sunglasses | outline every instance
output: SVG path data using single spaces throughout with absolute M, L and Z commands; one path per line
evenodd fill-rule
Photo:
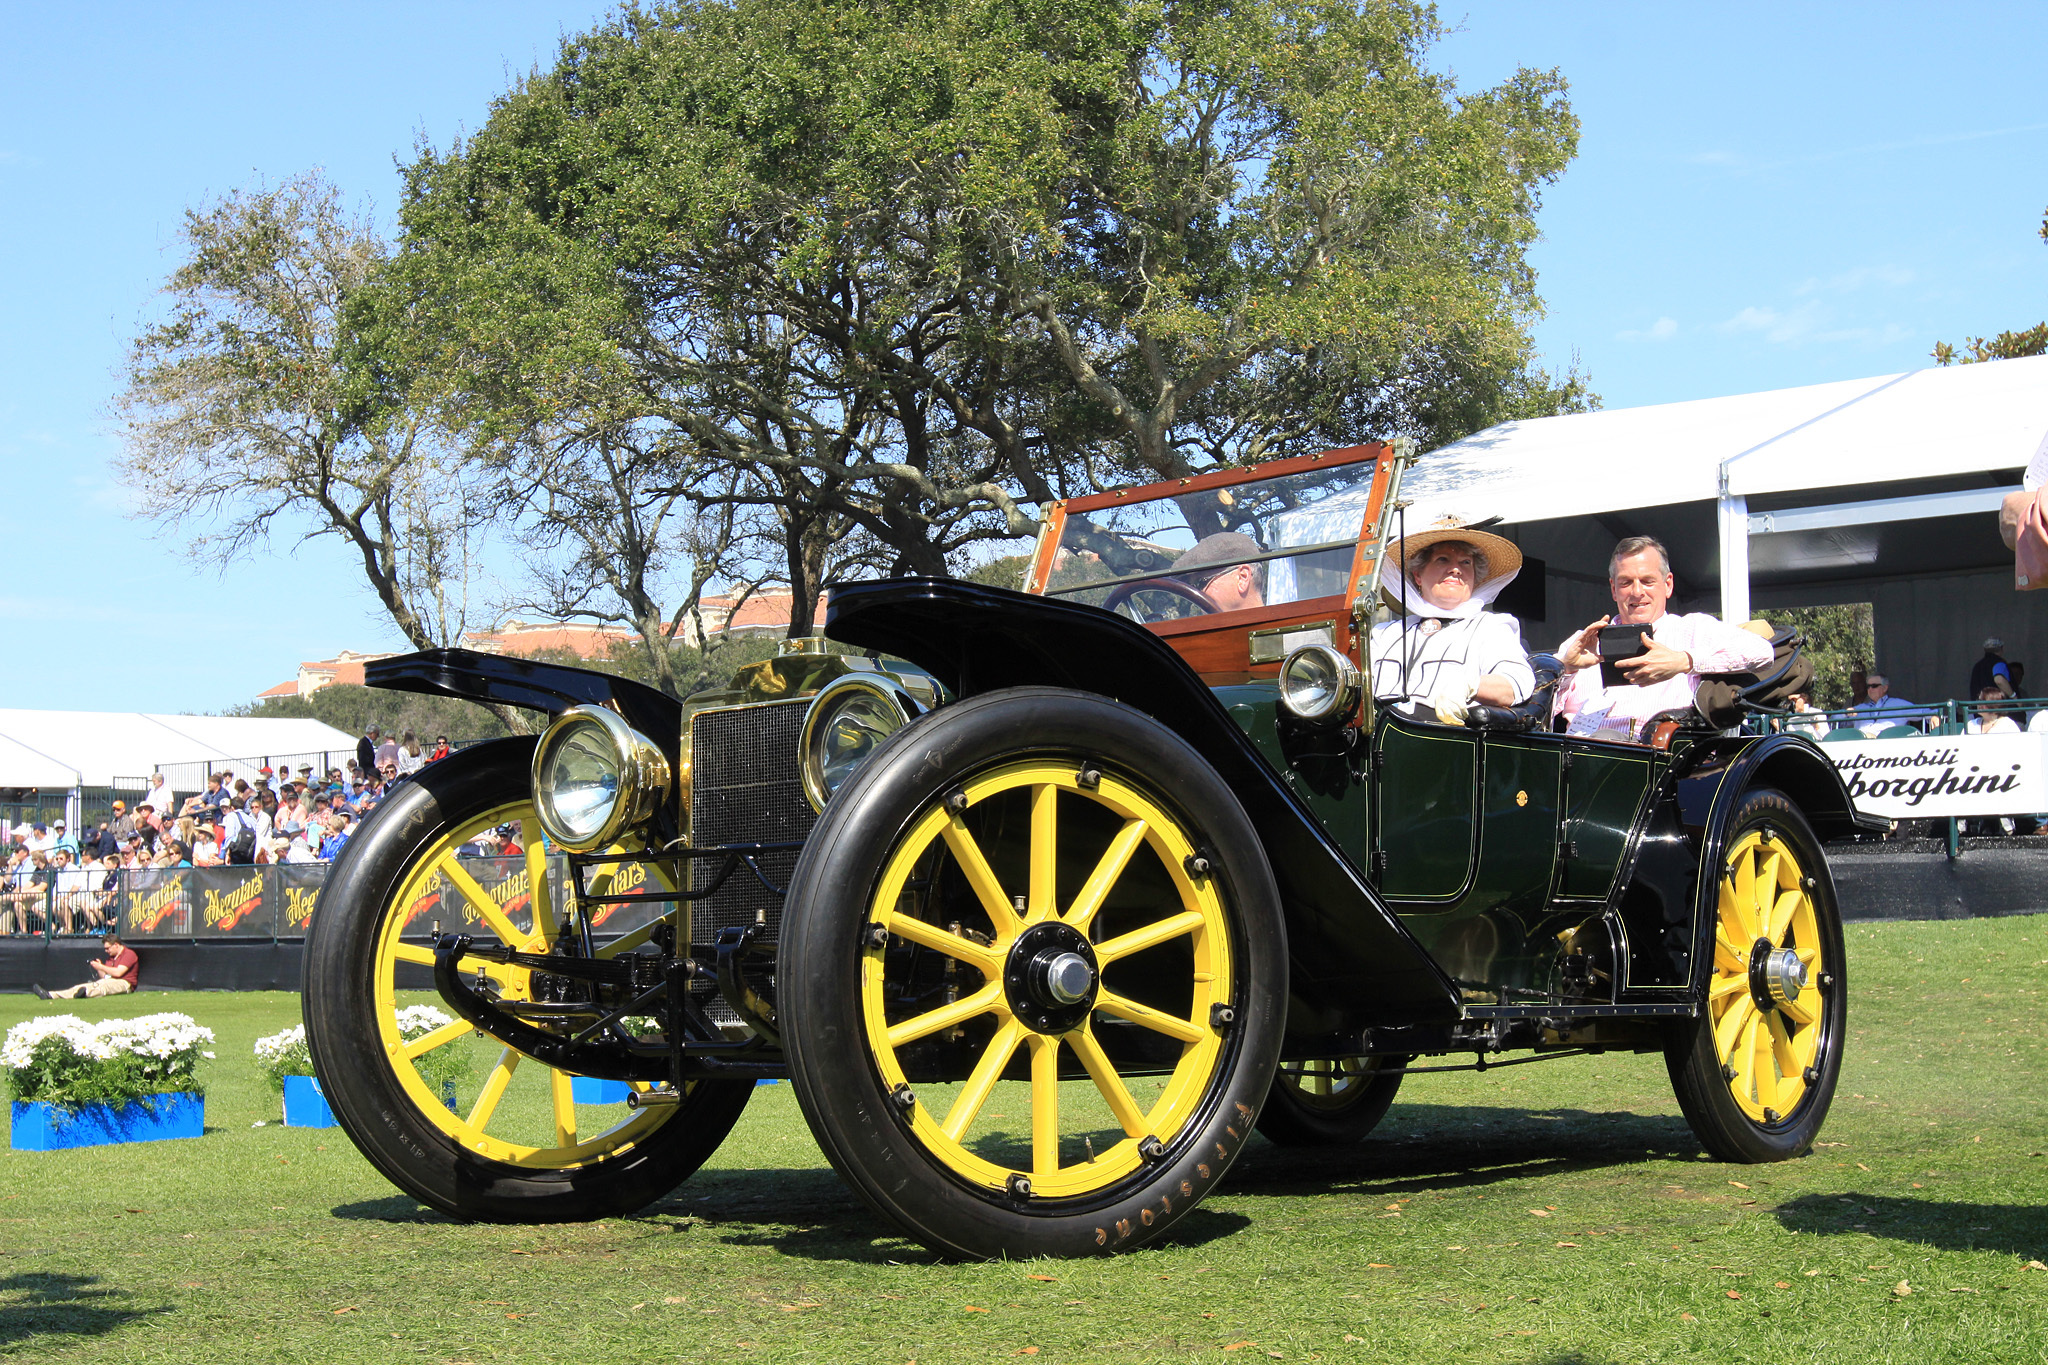
M 1883 682 L 1870 682 L 1866 684 L 1866 690 L 1884 687 L 1889 685 Z

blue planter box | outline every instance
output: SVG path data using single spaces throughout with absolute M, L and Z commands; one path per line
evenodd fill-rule
M 204 1100 L 198 1093 L 180 1092 L 130 1101 L 118 1106 L 98 1102 L 72 1108 L 39 1102 L 12 1104 L 11 1145 L 15 1150 L 53 1150 L 122 1143 L 200 1137 L 204 1127 Z
M 578 1076 L 572 1078 L 572 1097 L 575 1104 L 597 1105 L 624 1104 L 631 1089 L 630 1083 L 625 1082 Z
M 311 1076 L 289 1075 L 284 1077 L 283 1088 L 284 1122 L 286 1126 L 320 1128 L 335 1127 L 337 1123 L 318 1080 Z

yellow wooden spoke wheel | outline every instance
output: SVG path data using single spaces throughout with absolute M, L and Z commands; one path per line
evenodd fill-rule
M 1809 1147 L 1828 1109 L 1839 1067 L 1846 1001 L 1840 921 L 1832 884 L 1817 842 L 1797 809 L 1781 795 L 1761 788 L 1747 793 L 1729 826 L 1714 897 L 1710 962 L 1701 1014 L 1666 1053 L 1682 1109 L 1708 1150 L 1724 1160 L 1759 1161 L 1795 1156 Z
M 1142 715 L 1088 694 L 1020 689 L 983 695 L 919 718 L 868 761 L 826 808 L 798 867 L 785 910 L 779 1001 L 797 1096 L 829 1156 L 857 1189 L 921 1240 L 956 1255 L 1066 1254 L 1127 1249 L 1157 1235 L 1213 1186 L 1249 1136 L 1272 1075 L 1284 1005 L 1284 926 L 1255 834 L 1228 789 L 1175 737 Z
M 1083 762 L 1039 760 L 1010 764 L 978 776 L 918 821 L 887 862 L 871 903 L 872 941 L 861 962 L 863 1015 L 877 1070 L 918 1137 L 941 1163 L 965 1180 L 999 1191 L 1015 1187 L 1049 1198 L 1092 1192 L 1118 1183 L 1144 1163 L 1143 1144 L 1175 1139 L 1207 1093 L 1223 1043 L 1211 1014 L 1232 999 L 1232 961 L 1220 897 L 1212 880 L 1187 872 L 1197 847 L 1181 824 L 1130 782 L 1100 772 L 1083 788 Z M 917 1099 L 898 1049 L 978 1022 L 987 1036 L 972 1072 L 936 1107 L 937 1085 Z M 1141 1100 L 1104 1047 L 1096 1019 L 1121 1019 L 1168 1042 L 1178 1053 L 1155 1094 Z M 912 879 L 950 874 L 966 882 L 980 911 L 980 932 L 952 931 L 901 909 Z M 1022 880 L 998 877 L 976 833 L 975 810 L 1009 793 L 1023 797 Z M 992 1159 L 975 1148 L 998 1084 L 1021 1060 L 1029 1074 L 1026 1093 L 1002 1102 L 1028 1130 L 1028 1159 Z M 889 970 L 916 958 L 888 950 L 898 940 L 950 958 L 966 971 L 946 1002 L 910 1001 Z M 1111 982 L 1120 963 L 1163 948 L 1187 960 L 1185 989 L 1166 1002 L 1120 993 Z M 1103 912 L 1140 859 L 1150 864 L 1152 894 L 1135 923 L 1104 934 Z M 1082 1070 L 1114 1125 L 1113 1138 L 1096 1147 L 1097 1116 L 1063 1098 L 1063 1061 Z M 1094 806 L 1114 817 L 1113 829 L 1075 820 L 1080 805 Z M 1088 869 L 1072 895 L 1059 886 L 1062 865 Z
M 527 787 L 532 740 L 514 740 L 475 748 L 431 766 L 395 791 L 363 824 L 337 860 L 309 934 L 304 997 L 310 1047 L 329 1102 L 350 1137 L 393 1182 L 433 1206 L 470 1218 L 534 1221 L 596 1217 L 644 1206 L 686 1177 L 719 1144 L 752 1091 L 749 1082 L 694 1083 L 677 1105 L 639 1108 L 577 1103 L 575 1077 L 481 1034 L 466 1020 L 421 1027 L 436 998 L 431 981 L 433 931 L 469 933 L 477 942 L 545 953 L 570 926 L 574 909 L 550 882 Z M 457 852 L 483 829 L 521 823 L 531 838 L 521 864 L 488 876 Z M 470 959 L 461 970 L 486 977 L 500 999 L 532 999 L 534 975 L 525 967 Z M 649 924 L 596 949 L 613 956 L 646 942 L 656 926 Z
M 1719 889 L 1714 942 L 1714 974 L 1709 990 L 1709 1016 L 1723 1076 L 1737 1105 L 1753 1119 L 1773 1124 L 1797 1107 L 1812 1080 L 1819 1039 L 1819 979 L 1826 970 L 1808 877 L 1785 839 L 1752 829 L 1735 845 Z

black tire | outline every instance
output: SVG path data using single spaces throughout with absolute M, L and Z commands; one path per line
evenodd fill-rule
M 1258 1122 L 1259 1132 L 1278 1145 L 1294 1147 L 1332 1147 L 1361 1143 L 1384 1119 L 1405 1077 L 1398 1070 L 1382 1075 L 1382 1068 L 1406 1066 L 1409 1058 L 1361 1056 L 1281 1064 Z
M 308 1044 L 326 1096 L 342 1129 L 376 1168 L 401 1189 L 436 1209 L 467 1220 L 518 1222 L 578 1221 L 631 1212 L 665 1195 L 707 1160 L 732 1127 L 752 1092 L 752 1082 L 699 1083 L 672 1109 L 645 1109 L 582 1145 L 526 1153 L 488 1133 L 499 1102 L 468 1131 L 461 1116 L 437 1104 L 416 1080 L 411 1063 L 387 1060 L 397 968 L 392 917 L 405 893 L 467 833 L 523 808 L 530 817 L 529 769 L 535 740 L 525 737 L 478 746 L 433 764 L 399 787 L 363 823 L 336 859 L 308 933 L 302 987 Z M 556 1106 L 561 1105 L 559 1075 L 530 1058 L 511 1060 L 514 1072 L 543 1070 Z
M 1824 854 L 1801 811 L 1779 791 L 1761 788 L 1747 792 L 1729 825 L 1721 867 L 1701 872 L 1716 875 L 1715 940 L 1701 1015 L 1675 1030 L 1665 1056 L 1681 1110 L 1708 1153 L 1723 1162 L 1756 1163 L 1792 1159 L 1808 1152 L 1825 1120 L 1838 1079 L 1846 1033 L 1847 984 L 1840 913 Z M 1805 967 L 1809 978 L 1787 1003 L 1778 1003 L 1771 992 L 1771 957 L 1787 949 L 1814 957 Z M 1780 929 L 1759 920 L 1744 922 L 1765 901 L 1784 919 Z
M 976 697 L 916 720 L 867 761 L 826 808 L 792 877 L 780 950 L 782 1027 L 798 1101 L 833 1166 L 871 1205 L 915 1238 L 946 1255 L 975 1258 L 1100 1254 L 1133 1249 L 1161 1236 L 1215 1186 L 1248 1140 L 1277 1063 L 1286 1000 L 1284 919 L 1258 836 L 1229 789 L 1191 747 L 1142 713 L 1094 695 L 1021 687 Z M 935 1016 L 921 1002 L 889 1015 L 890 1002 L 915 990 L 919 961 L 978 978 L 998 1002 L 952 1031 L 988 1031 L 918 1077 L 924 1100 L 906 1083 L 916 1043 L 895 1044 L 892 1033 Z M 1029 1152 L 1021 1157 L 966 1138 L 1004 1077 L 998 1068 L 1028 1055 Z M 1050 960 L 1031 935 L 1068 935 L 1076 924 L 1091 943 L 1060 950 L 1103 964 L 1078 1002 L 1056 1007 L 1021 984 L 1027 962 Z M 948 887 L 966 888 L 962 920 L 987 912 L 990 944 L 965 947 L 975 931 L 929 924 L 890 887 L 915 887 L 935 905 Z M 1013 875 L 1013 888 L 974 892 L 945 830 L 966 831 Z M 1156 1107 L 1141 1115 L 1121 1070 L 1149 1045 L 1165 1073 Z M 1114 1119 L 1101 1150 L 1058 1127 L 1099 1095 Z M 1026 886 L 1026 912 L 1003 925 L 989 905 Z M 1060 1059 L 1069 1051 L 1090 1070 L 1072 1089 L 1059 1096 Z M 1113 872 L 1092 831 L 1108 841 L 1143 838 Z M 1030 871 L 1036 847 L 1068 855 L 1045 880 Z M 1118 1024 L 1139 1015 L 1129 991 L 1158 1002 L 1149 1025 Z M 954 1136 L 942 1130 L 976 1092 L 976 1074 L 988 1077 Z M 1164 855 L 1185 846 L 1209 860 L 1207 872 Z M 942 1120 L 933 1097 L 957 1080 L 961 1092 Z M 1099 914 L 1081 909 L 1096 884 L 1112 887 Z M 963 978 L 954 989 L 970 1008 L 977 989 Z M 1136 827 L 1129 813 L 1142 808 L 1159 818 Z

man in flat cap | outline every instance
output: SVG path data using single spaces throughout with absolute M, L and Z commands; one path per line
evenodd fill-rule
M 1203 594 L 1219 613 L 1264 606 L 1264 563 L 1247 562 L 1263 553 L 1255 540 L 1239 532 L 1220 532 L 1204 538 L 1174 561 L 1174 578 Z

